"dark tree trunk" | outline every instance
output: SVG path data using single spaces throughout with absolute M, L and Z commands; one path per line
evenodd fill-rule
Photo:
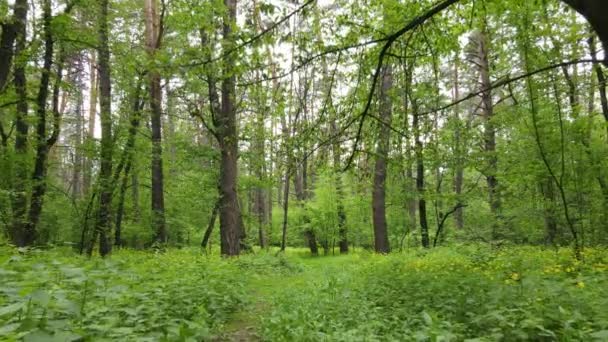
M 481 106 L 484 129 L 483 134 L 483 151 L 485 155 L 485 168 L 484 172 L 488 189 L 488 201 L 494 220 L 492 227 L 492 239 L 500 239 L 499 224 L 500 211 L 501 203 L 498 190 L 497 166 L 498 162 L 496 152 L 496 129 L 494 119 L 494 112 L 491 87 L 488 42 L 487 34 L 485 30 L 475 33 L 472 39 L 474 45 L 473 58 L 473 62 L 479 74 L 479 87 L 484 90 L 481 95 Z
M 118 247 L 122 246 L 122 224 L 124 213 L 124 206 L 129 177 L 132 165 L 130 159 L 126 165 L 124 169 L 124 173 L 121 182 L 117 207 L 116 212 L 115 226 L 114 237 L 114 246 Z
M 306 230 L 305 233 L 306 240 L 312 256 L 318 256 L 318 244 L 314 232 L 310 230 Z
M 455 106 L 454 113 L 456 124 L 454 133 L 455 155 L 456 162 L 454 180 L 453 186 L 456 197 L 459 202 L 461 199 L 464 176 L 464 147 L 461 130 L 462 128 L 462 122 L 460 115 L 459 106 Z M 454 63 L 454 79 L 453 100 L 457 102 L 460 98 L 459 91 L 459 72 L 458 65 L 459 61 L 457 58 Z M 457 229 L 462 229 L 464 226 L 464 221 L 463 208 L 459 206 L 454 213 L 455 224 Z
M 421 233 L 421 240 L 423 248 L 429 248 L 430 244 L 426 211 L 425 188 L 424 170 L 423 149 L 423 144 L 420 137 L 420 129 L 419 116 L 417 108 L 417 105 L 414 105 L 413 122 L 413 128 L 415 139 L 416 170 L 416 187 L 418 195 L 418 206 L 419 218 Z
M 98 69 L 100 86 L 99 87 L 100 112 L 101 126 L 101 147 L 99 181 L 99 205 L 97 219 L 92 243 L 94 243 L 97 235 L 99 236 L 99 252 L 102 257 L 108 255 L 111 251 L 111 245 L 109 237 L 111 229 L 111 213 L 112 191 L 113 187 L 112 180 L 112 159 L 113 151 L 111 101 L 110 54 L 108 40 L 109 29 L 108 26 L 108 14 L 109 0 L 100 0 L 99 5 L 98 51 L 99 61 Z
M 387 159 L 390 146 L 390 128 L 386 125 L 380 123 L 376 155 L 372 201 L 373 215 L 374 237 L 375 251 L 378 253 L 389 253 L 390 249 L 386 219 L 385 189 L 385 185 L 387 169 Z M 380 90 L 380 120 L 390 126 L 392 115 L 392 105 L 389 94 L 392 87 L 392 70 L 391 66 L 385 66 L 382 71 L 382 86 Z
M 593 68 L 596 74 L 598 82 L 598 89 L 600 96 L 600 101 L 603 115 L 607 123 L 608 121 L 608 98 L 606 92 L 606 88 L 607 84 L 606 82 L 606 78 L 602 69 L 601 66 L 596 64 Z M 593 35 L 589 40 L 590 53 L 593 60 L 597 61 L 597 54 L 594 40 Z
M 161 121 L 162 112 L 161 103 L 162 99 L 161 78 L 158 70 L 149 70 L 149 96 L 151 112 L 151 135 L 152 145 L 151 168 L 151 200 L 152 228 L 155 233 L 155 242 L 164 245 L 167 241 L 167 235 L 165 223 L 164 194 L 164 181 L 162 151 Z M 154 59 L 155 55 L 159 48 L 161 38 L 161 30 L 157 11 L 156 0 L 145 0 L 146 42 L 147 52 L 150 59 Z
M 207 228 L 205 231 L 201 244 L 201 248 L 206 249 L 213 230 L 218 212 L 221 204 L 219 199 L 218 199 L 215 204 L 213 209 L 211 215 Z
M 141 119 L 141 112 L 143 105 L 140 95 L 141 89 L 141 85 L 137 82 L 134 96 L 133 97 L 132 111 L 130 114 L 130 123 L 127 140 L 119 163 L 119 167 L 115 170 L 112 184 L 117 183 L 120 173 L 120 165 L 124 164 L 124 171 L 120 186 L 118 204 L 115 221 L 115 233 L 114 246 L 122 246 L 122 241 L 121 237 L 122 231 L 122 222 L 124 214 L 124 205 L 129 178 L 132 172 L 134 155 L 135 142 L 137 133 Z M 131 186 L 136 187 L 139 185 L 134 182 Z M 133 210 L 137 212 L 137 208 Z
M 25 71 L 26 65 L 26 61 L 19 61 L 15 63 L 14 72 L 14 85 L 17 97 L 16 114 L 15 125 L 16 129 L 15 146 L 15 169 L 13 189 L 11 202 L 13 213 L 13 220 L 9 234 L 13 243 L 18 246 L 25 246 L 33 243 L 34 233 L 25 231 L 26 221 L 27 196 L 26 191 L 28 175 L 28 164 L 26 159 L 28 150 L 28 137 L 29 125 L 27 121 L 28 111 L 27 88 Z M 16 37 L 14 54 L 19 58 L 24 51 L 26 46 L 26 29 L 28 4 L 27 0 L 16 0 L 14 7 L 14 25 Z
M 286 170 L 285 175 L 283 196 L 284 194 L 283 203 L 283 221 L 282 230 L 281 251 L 285 251 L 286 247 L 286 239 L 288 220 L 288 215 L 289 195 L 290 183 L 289 170 Z M 309 239 L 309 243 L 314 240 Z M 311 251 L 312 253 L 312 248 Z
M 37 228 L 42 210 L 44 197 L 46 190 L 46 183 L 48 154 L 51 148 L 55 143 L 59 134 L 60 124 L 59 126 L 60 115 L 58 106 L 62 69 L 62 62 L 59 63 L 56 81 L 53 93 L 53 112 L 55 121 L 53 126 L 54 130 L 51 137 L 47 141 L 46 122 L 46 109 L 49 92 L 50 75 L 53 62 L 54 44 L 51 28 L 51 23 L 52 17 L 50 0 L 45 0 L 43 7 L 43 18 L 45 49 L 43 60 L 43 66 L 37 98 L 36 153 L 34 171 L 32 175 L 32 191 L 26 231 L 28 235 L 28 244 L 32 244 L 36 240 L 37 234 Z
M 547 178 L 545 181 L 541 182 L 540 186 L 542 194 L 544 198 L 544 207 L 545 235 L 545 240 L 547 244 L 551 245 L 555 244 L 558 231 L 556 215 L 555 210 L 555 197 L 554 184 L 552 178 Z
M 12 65 L 13 58 L 14 52 L 14 44 L 16 36 L 16 26 L 12 23 L 1 23 L 2 30 L 2 34 L 0 37 L 0 93 L 2 93 L 9 80 L 9 75 Z
M 608 23 L 605 16 L 608 11 L 608 3 L 604 0 L 561 0 L 569 5 L 586 18 L 597 34 L 602 42 L 604 51 L 608 51 Z M 604 63 L 608 68 L 608 55 L 605 55 Z
M 236 93 L 235 53 L 223 54 L 224 78 L 222 82 L 221 110 L 218 116 L 216 125 L 221 153 L 219 189 L 220 193 L 220 220 L 221 254 L 225 256 L 237 256 L 240 252 L 240 242 L 239 236 L 242 230 L 240 223 L 240 209 L 238 204 L 237 185 L 238 136 L 237 134 L 235 98 Z M 236 25 L 236 0 L 223 0 L 228 11 L 223 24 L 224 49 L 228 51 L 236 44 L 232 26 Z
M 139 203 L 139 179 L 136 170 L 135 163 L 134 159 L 131 164 L 132 171 L 131 174 L 131 193 L 133 209 L 133 220 L 139 223 L 141 214 Z

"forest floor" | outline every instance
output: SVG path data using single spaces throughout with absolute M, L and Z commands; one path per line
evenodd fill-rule
M 352 255 L 345 255 L 322 257 L 292 257 L 300 262 L 300 270 L 292 274 L 259 272 L 247 273 L 245 292 L 250 299 L 248 305 L 231 315 L 218 339 L 220 341 L 260 341 L 259 329 L 262 325 L 261 318 L 269 314 L 273 304 L 280 300 L 281 296 L 289 295 L 291 293 L 302 293 L 314 296 L 314 288 L 318 279 L 324 279 L 342 272 L 348 272 L 356 259 Z
M 480 245 L 458 245 L 427 250 L 415 248 L 385 256 L 359 250 L 347 255 L 310 257 L 305 249 L 288 249 L 286 254 L 276 255 L 276 251 L 261 251 L 231 259 L 220 258 L 216 253 L 205 255 L 198 249 L 171 249 L 163 253 L 127 250 L 115 251 L 109 259 L 85 258 L 68 249 L 26 250 L 0 246 L 0 341 L 70 341 L 93 340 L 192 341 L 381 341 L 407 340 L 436 341 L 556 340 L 565 341 L 608 341 L 608 249 L 601 247 L 585 249 L 584 260 L 575 260 L 569 248 L 557 250 L 531 246 L 515 246 L 498 249 Z

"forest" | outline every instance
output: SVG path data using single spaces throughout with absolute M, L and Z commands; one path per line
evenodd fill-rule
M 608 341 L 608 55 L 608 2 L 599 0 L 0 0 L 0 341 Z

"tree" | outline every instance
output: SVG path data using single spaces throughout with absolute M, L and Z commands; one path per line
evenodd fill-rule
M 26 246 L 34 243 L 35 237 L 35 232 L 26 230 L 26 223 L 27 200 L 26 189 L 27 185 L 26 180 L 28 179 L 27 170 L 28 133 L 29 129 L 28 119 L 27 80 L 25 72 L 26 66 L 26 60 L 20 60 L 15 63 L 13 74 L 13 82 L 17 98 L 15 124 L 16 132 L 14 148 L 16 156 L 14 170 L 12 204 L 13 217 L 9 235 L 14 244 L 18 246 Z M 26 33 L 28 5 L 27 0 L 16 0 L 14 6 L 13 27 L 15 31 L 15 42 L 14 55 L 21 59 L 26 47 L 27 31 Z
M 492 84 L 490 78 L 489 45 L 487 30 L 485 26 L 481 31 L 477 31 L 472 34 L 470 40 L 470 50 L 468 54 L 470 61 L 475 67 L 479 76 L 479 88 L 481 92 L 481 107 L 483 123 L 483 151 L 485 155 L 486 163 L 484 167 L 484 172 L 488 189 L 488 201 L 491 212 L 495 219 L 492 230 L 492 236 L 495 240 L 500 236 L 499 229 L 499 221 L 501 204 L 497 174 L 498 170 L 498 160 L 496 152 L 496 125 L 494 117 L 494 107 L 491 88 Z
M 105 256 L 110 253 L 112 244 L 110 242 L 112 193 L 113 186 L 112 181 L 112 164 L 113 148 L 112 129 L 111 86 L 109 39 L 108 14 L 109 0 L 100 0 L 98 10 L 99 10 L 98 25 L 98 52 L 99 62 L 98 66 L 99 86 L 100 115 L 101 123 L 101 144 L 99 180 L 99 204 L 97 218 L 89 252 L 89 256 L 92 251 L 92 247 L 95 243 L 97 236 L 99 236 L 99 252 L 101 256 Z
M 151 186 L 152 222 L 153 230 L 156 232 L 155 241 L 161 245 L 167 243 L 167 235 L 165 223 L 164 184 L 163 168 L 162 147 L 161 124 L 162 108 L 161 104 L 162 100 L 161 78 L 158 70 L 152 65 L 148 71 L 149 81 L 149 96 L 151 112 L 152 147 L 151 172 L 152 188 Z M 146 29 L 146 49 L 152 64 L 154 61 L 155 55 L 160 48 L 163 32 L 163 28 L 161 18 L 158 14 L 157 4 L 157 0 L 145 0 L 145 7 Z
M 219 211 L 220 223 L 221 251 L 222 255 L 231 256 L 239 255 L 240 251 L 241 223 L 241 216 L 237 192 L 237 180 L 238 138 L 236 120 L 236 81 L 235 54 L 232 50 L 235 46 L 234 26 L 236 28 L 236 0 L 223 0 L 227 11 L 224 18 L 223 27 L 223 78 L 222 85 L 221 108 L 215 121 L 221 152 L 219 190 L 220 194 L 220 207 Z
M 379 129 L 374 172 L 374 182 L 372 200 L 373 213 L 374 241 L 375 251 L 379 253 L 389 253 L 390 249 L 386 219 L 386 205 L 385 201 L 386 193 L 385 186 L 387 174 L 387 161 L 390 144 L 390 130 L 388 126 L 391 124 L 392 110 L 392 102 L 390 96 L 390 92 L 393 85 L 392 74 L 392 68 L 389 64 L 382 69 L 382 85 L 380 89 L 380 117 L 381 123 Z

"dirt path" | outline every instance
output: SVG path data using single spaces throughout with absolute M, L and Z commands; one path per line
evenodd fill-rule
M 306 291 L 319 277 L 323 277 L 348 267 L 349 258 L 340 257 L 321 257 L 317 258 L 293 258 L 303 265 L 302 272 L 290 274 L 265 274 L 251 275 L 247 282 L 246 290 L 251 301 L 239 311 L 234 313 L 226 324 L 223 332 L 215 341 L 237 342 L 254 341 L 262 341 L 259 330 L 261 326 L 261 319 L 272 310 L 273 298 L 283 293 L 288 293 L 292 291 Z

